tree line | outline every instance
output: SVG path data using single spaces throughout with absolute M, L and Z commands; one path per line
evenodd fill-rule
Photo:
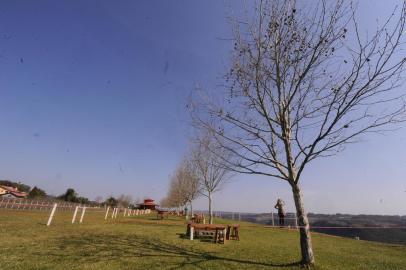
M 18 182 L 7 180 L 0 180 L 0 185 L 8 186 L 16 188 L 20 191 L 28 193 L 27 198 L 32 199 L 54 200 L 58 200 L 75 203 L 94 205 L 105 205 L 115 207 L 119 206 L 122 207 L 126 207 L 135 208 L 137 203 L 139 203 L 139 199 L 135 200 L 129 195 L 125 195 L 123 194 L 117 197 L 111 196 L 107 197 L 104 201 L 101 196 L 96 197 L 95 200 L 91 200 L 87 197 L 81 196 L 72 188 L 68 188 L 63 194 L 56 196 L 48 194 L 46 191 L 36 186 L 35 185 L 32 189 L 29 185 Z
M 227 152 L 218 145 L 210 133 L 203 133 L 199 136 L 196 136 L 193 140 L 192 146 L 189 152 L 179 164 L 171 178 L 168 192 L 166 196 L 161 202 L 161 206 L 166 207 L 183 208 L 189 205 L 191 214 L 193 216 L 193 201 L 200 196 L 207 197 L 209 216 L 209 223 L 213 224 L 213 194 L 219 191 L 231 177 L 230 170 L 222 165 L 221 159 L 227 158 Z

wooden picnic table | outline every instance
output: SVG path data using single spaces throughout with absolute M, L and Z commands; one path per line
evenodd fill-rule
M 192 215 L 191 222 L 194 223 L 203 223 L 204 225 L 205 221 L 204 215 L 194 215 L 193 217 Z
M 169 211 L 163 210 L 158 210 L 157 213 L 157 219 L 160 219 L 158 218 L 163 219 L 166 215 L 166 218 L 169 214 Z
M 217 243 L 219 235 L 220 234 L 222 234 L 223 238 L 223 243 L 225 242 L 226 238 L 227 228 L 225 225 L 221 224 L 202 224 L 192 223 L 188 223 L 187 232 L 188 234 L 189 232 L 190 240 L 193 240 L 194 236 L 194 233 L 200 231 L 215 231 L 215 233 L 214 242 Z

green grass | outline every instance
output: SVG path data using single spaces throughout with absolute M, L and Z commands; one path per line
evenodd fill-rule
M 56 212 L 53 224 L 49 227 L 45 226 L 48 212 L 31 212 L 0 210 L 0 269 L 61 269 L 65 270 L 76 269 L 232 269 L 298 269 L 297 262 L 300 258 L 298 232 L 294 230 L 267 228 L 257 225 L 241 222 L 240 241 L 228 241 L 225 245 L 217 244 L 196 239 L 192 241 L 184 238 L 185 224 L 183 220 L 173 217 L 165 221 L 156 220 L 154 215 L 122 218 L 121 214 L 116 220 L 104 220 L 104 212 L 91 212 L 86 214 L 83 224 L 70 224 L 72 213 Z M 313 233 L 313 242 L 316 259 L 316 269 L 406 269 L 406 247 L 368 242 L 330 236 Z M 216 222 L 227 223 L 224 219 Z

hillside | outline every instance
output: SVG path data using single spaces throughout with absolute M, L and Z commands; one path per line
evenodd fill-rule
M 331 215 L 310 213 L 308 216 L 311 226 L 315 227 L 312 231 L 333 235 L 352 238 L 358 237 L 362 240 L 374 241 L 378 242 L 394 244 L 401 244 L 406 245 L 406 216 L 386 215 L 360 215 L 338 214 Z M 256 214 L 244 213 L 239 216 L 242 220 L 260 224 L 268 225 L 272 224 L 271 215 L 268 213 Z M 287 225 L 294 226 L 294 216 L 292 213 L 288 213 L 286 223 Z M 222 213 L 222 216 L 228 218 L 233 218 L 232 213 Z M 347 228 L 350 227 L 379 227 L 378 229 L 360 228 Z M 277 224 L 277 218 L 275 214 L 274 219 L 275 224 Z M 386 228 L 388 227 L 401 227 L 399 228 Z M 328 227 L 326 228 L 319 228 L 321 227 Z M 333 228 L 335 227 L 342 227 L 340 228 Z
M 394 216 L 363 215 L 317 215 L 319 216 L 312 215 L 312 226 L 316 227 L 314 230 L 319 232 L 334 235 L 353 238 L 357 237 L 364 240 L 406 245 L 406 217 Z M 365 227 L 367 228 L 346 228 L 344 227 Z M 333 227 L 343 227 L 346 229 L 337 229 Z M 368 227 L 378 227 L 378 229 L 369 229 Z M 317 227 L 331 227 L 318 229 Z M 385 227 L 392 227 L 390 228 L 383 228 Z M 393 228 L 395 227 L 402 227 L 400 228 Z
M 172 217 L 168 220 L 156 220 L 155 215 L 136 217 L 119 217 L 115 220 L 104 221 L 104 212 L 90 212 L 86 214 L 83 224 L 70 224 L 71 212 L 57 212 L 53 223 L 49 228 L 44 225 L 47 219 L 48 212 L 31 212 L 0 210 L 0 232 L 2 236 L 0 251 L 1 269 L 162 269 L 298 269 L 297 262 L 300 257 L 297 230 L 265 228 L 260 225 L 242 222 L 241 233 L 241 241 L 229 241 L 224 245 L 198 240 L 191 241 L 184 238 L 185 227 L 184 220 Z M 314 248 L 317 262 L 316 269 L 406 269 L 406 246 L 389 245 L 343 238 L 313 233 Z M 231 222 L 224 220 L 217 220 L 217 222 Z

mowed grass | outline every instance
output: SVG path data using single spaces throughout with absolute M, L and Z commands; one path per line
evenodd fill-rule
M 121 213 L 114 221 L 110 217 L 105 221 L 103 212 L 86 212 L 83 224 L 71 224 L 72 212 L 57 212 L 50 228 L 45 225 L 50 212 L 30 212 L 7 210 L 2 209 L 0 213 L 0 269 L 99 269 L 258 269 L 299 269 L 297 263 L 300 259 L 298 232 L 294 230 L 268 228 L 258 225 L 241 222 L 240 241 L 229 241 L 223 245 L 196 239 L 192 242 L 184 237 L 186 227 L 184 220 L 174 217 L 161 221 L 156 219 L 155 215 L 132 217 L 123 217 Z M 315 269 L 406 269 L 406 247 L 353 240 L 313 233 L 313 240 L 316 262 Z M 227 223 L 232 221 L 218 220 L 216 222 Z

